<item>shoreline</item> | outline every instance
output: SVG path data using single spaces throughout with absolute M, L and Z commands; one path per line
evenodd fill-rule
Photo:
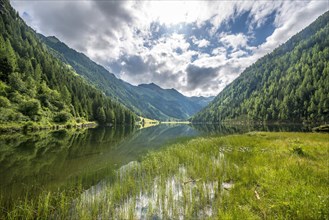
M 31 122 L 26 122 L 28 123 L 20 124 L 14 124 L 0 125 L 0 135 L 2 134 L 6 134 L 11 133 L 24 131 L 29 132 L 39 131 L 46 130 L 70 129 L 73 128 L 94 128 L 98 126 L 99 125 L 95 122 L 73 123 L 63 124 L 39 124 Z

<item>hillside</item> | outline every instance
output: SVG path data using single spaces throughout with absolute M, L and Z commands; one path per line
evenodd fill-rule
M 329 18 L 329 12 L 326 12 L 310 25 L 271 53 L 265 56 L 249 67 L 235 80 L 229 85 L 204 109 L 192 118 L 192 122 L 218 122 L 232 119 L 243 120 L 270 121 L 299 122 L 329 122 Z
M 103 94 L 88 83 L 64 63 L 53 56 L 39 39 L 34 31 L 30 28 L 24 22 L 10 5 L 9 1 L 5 0 L 0 0 L 0 119 L 1 127 L 5 128 L 27 126 L 48 127 L 58 124 L 73 124 L 88 121 L 97 121 L 100 123 L 109 123 L 128 124 L 133 123 L 135 115 L 132 112 Z
M 113 74 L 109 72 L 103 67 L 90 60 L 87 56 L 72 49 L 55 37 L 46 37 L 40 34 L 39 37 L 50 49 L 49 50 L 56 56 L 64 62 L 71 66 L 75 71 L 102 91 L 108 96 L 116 99 L 135 112 L 145 117 L 159 120 L 178 119 L 187 119 L 207 105 L 214 97 L 186 97 L 174 89 L 163 89 L 154 84 L 143 84 L 138 86 L 134 86 L 124 81 L 119 79 Z

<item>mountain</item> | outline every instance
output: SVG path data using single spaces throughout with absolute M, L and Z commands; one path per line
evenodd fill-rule
M 187 119 L 207 105 L 211 101 L 213 97 L 186 97 L 174 89 L 163 89 L 153 83 L 149 84 L 142 84 L 138 86 L 134 86 L 118 78 L 113 74 L 109 72 L 103 67 L 92 61 L 85 55 L 70 48 L 64 43 L 52 36 L 48 37 L 39 34 L 39 38 L 49 47 L 50 52 L 73 68 L 75 71 L 106 94 L 122 103 L 136 113 L 145 117 L 159 120 L 178 119 Z
M 174 89 L 163 89 L 153 83 L 149 84 L 142 84 L 138 86 L 140 93 L 143 97 L 144 102 L 148 102 L 162 113 L 170 118 L 179 119 L 187 119 L 194 114 L 204 107 L 207 103 L 202 103 L 191 101 L 191 97 L 187 97 L 183 95 Z M 199 100 L 204 100 L 206 101 L 206 98 L 200 97 L 196 97 L 196 99 L 199 98 Z
M 265 56 L 249 67 L 236 79 L 229 85 L 204 109 L 192 118 L 192 122 L 216 122 L 234 119 L 235 120 L 275 121 L 294 122 L 329 122 L 329 31 L 329 12 L 326 12 L 314 22 L 271 53 Z
M 215 97 L 216 96 L 211 96 L 207 97 L 199 96 L 200 97 L 192 96 L 194 97 L 189 97 L 189 99 L 193 102 L 198 104 L 204 107 L 208 105 Z
M 41 127 L 47 127 L 59 124 L 64 125 L 96 120 L 100 123 L 118 123 L 122 124 L 133 123 L 135 115 L 129 110 L 120 104 L 106 96 L 101 92 L 95 88 L 59 59 L 53 56 L 32 29 L 28 27 L 11 6 L 8 0 L 0 0 L 0 121 L 1 127 L 20 127 L 23 125 L 29 125 Z

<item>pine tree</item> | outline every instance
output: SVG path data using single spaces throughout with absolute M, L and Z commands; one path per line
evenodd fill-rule
M 100 124 L 104 124 L 106 121 L 106 117 L 105 112 L 103 107 L 99 107 L 97 110 L 97 114 L 96 118 Z

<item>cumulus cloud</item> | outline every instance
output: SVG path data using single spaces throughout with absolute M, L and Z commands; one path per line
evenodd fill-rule
M 195 36 L 192 36 L 191 38 L 193 43 L 199 47 L 200 48 L 204 47 L 208 47 L 210 45 L 210 41 L 209 41 L 205 39 L 198 40 Z
M 227 85 L 239 75 L 243 70 L 262 56 L 270 52 L 313 21 L 320 15 L 329 9 L 328 0 L 299 1 L 162 1 L 31 1 L 10 1 L 15 9 L 19 11 L 25 21 L 35 29 L 45 35 L 54 35 L 76 50 L 85 53 L 95 61 L 103 65 L 119 77 L 135 85 L 153 82 L 164 88 L 174 88 L 186 95 L 216 95 Z M 260 36 L 264 40 L 254 40 Z M 273 16 L 273 21 L 268 19 Z
M 201 67 L 191 64 L 189 64 L 186 69 L 187 77 L 188 89 L 193 90 L 201 86 L 202 87 L 203 87 L 208 84 L 212 84 L 210 83 L 215 79 L 216 79 L 218 73 L 218 69 L 217 68 L 207 67 Z
M 286 41 L 295 34 L 310 24 L 320 15 L 328 10 L 329 10 L 329 5 L 328 1 L 314 1 L 308 3 L 305 7 L 297 8 L 293 9 L 287 6 L 282 8 L 280 15 L 276 17 L 276 21 L 275 23 L 277 27 L 271 36 L 269 36 L 264 44 L 258 46 L 258 47 L 255 51 L 257 58 L 266 54 L 270 52 L 275 48 Z
M 120 72 L 120 77 L 134 84 L 140 84 L 141 81 L 139 73 L 143 72 L 144 83 L 148 83 L 153 82 L 167 88 L 173 88 L 171 87 L 179 88 L 184 84 L 185 74 L 185 67 L 191 60 L 194 55 L 198 54 L 197 52 L 189 49 L 190 45 L 186 40 L 183 35 L 175 34 L 175 33 L 169 36 L 162 37 L 152 43 L 152 48 L 146 48 L 138 55 L 133 56 L 134 59 L 128 58 L 127 60 L 127 55 L 123 55 L 118 59 L 123 61 L 124 63 Z
M 225 35 L 221 37 L 220 36 L 220 40 L 227 48 L 230 47 L 232 48 L 234 52 L 240 49 L 242 49 L 248 46 L 248 38 L 244 34 L 240 33 L 236 35 Z

